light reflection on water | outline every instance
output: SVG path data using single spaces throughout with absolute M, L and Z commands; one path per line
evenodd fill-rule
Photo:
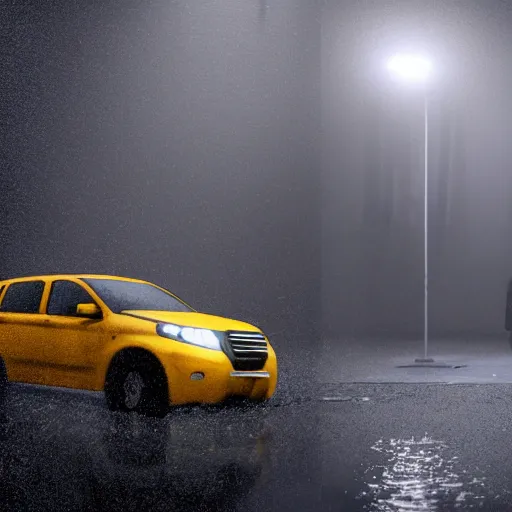
M 366 470 L 366 483 L 369 489 L 363 493 L 365 498 L 370 498 L 372 502 L 366 509 L 375 512 L 404 512 L 408 511 L 427 512 L 445 510 L 476 508 L 483 504 L 483 497 L 484 478 L 475 478 L 468 475 L 466 470 L 460 467 L 457 457 L 446 458 L 444 453 L 448 446 L 426 436 L 420 439 L 400 439 L 380 440 L 371 448 L 386 457 L 382 465 L 375 466 Z

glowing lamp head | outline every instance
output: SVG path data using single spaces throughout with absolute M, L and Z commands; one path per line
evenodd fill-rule
M 416 83 L 425 83 L 431 75 L 432 69 L 432 63 L 427 59 L 418 55 L 406 54 L 399 54 L 394 56 L 388 61 L 387 68 L 394 76 L 404 81 Z

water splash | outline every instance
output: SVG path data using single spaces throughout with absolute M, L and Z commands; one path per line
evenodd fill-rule
M 471 478 L 465 475 L 465 471 L 458 472 L 458 457 L 445 458 L 444 453 L 448 446 L 442 442 L 434 440 L 426 435 L 420 439 L 401 439 L 379 440 L 371 448 L 385 456 L 386 460 L 384 464 L 369 468 L 365 473 L 368 490 L 359 497 L 373 501 L 365 509 L 374 512 L 403 512 L 407 511 L 430 512 L 446 509 L 451 510 L 473 508 L 483 504 L 482 490 L 484 485 L 483 478 Z

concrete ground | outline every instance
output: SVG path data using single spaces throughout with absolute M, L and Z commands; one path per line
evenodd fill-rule
M 386 382 L 402 382 L 417 383 L 426 382 L 461 383 L 512 383 L 512 347 L 507 335 L 500 336 L 476 338 L 435 339 L 430 341 L 428 354 L 438 362 L 447 363 L 454 366 L 463 366 L 458 368 L 400 368 L 414 363 L 414 359 L 423 356 L 423 340 L 406 341 L 386 340 L 328 340 L 324 342 L 317 364 L 317 378 L 319 383 Z
M 396 368 L 421 354 L 421 342 L 325 343 L 322 350 L 305 342 L 276 347 L 280 360 L 280 376 L 277 394 L 267 405 L 258 407 L 186 407 L 174 409 L 162 420 L 107 411 L 102 394 L 12 384 L 0 397 L 0 511 L 163 511 L 266 511 L 399 512 L 448 512 L 471 510 L 506 512 L 512 510 L 512 473 L 510 441 L 512 430 L 512 351 L 506 336 L 480 340 L 433 341 L 432 356 L 455 364 L 467 364 L 467 368 L 441 369 Z
M 214 408 L 196 407 L 175 409 L 160 420 L 107 411 L 101 395 L 12 385 L 0 401 L 0 510 L 12 512 L 128 511 L 260 512 L 290 510 L 299 511 L 450 512 L 476 509 L 491 512 L 512 511 L 512 472 L 510 443 L 512 410 L 509 385 L 367 384 L 336 384 L 336 392 L 345 398 L 337 403 L 318 400 L 282 402 L 279 398 L 262 408 Z

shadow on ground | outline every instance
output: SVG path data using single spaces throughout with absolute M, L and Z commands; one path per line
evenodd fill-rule
M 239 501 L 248 495 L 265 470 L 270 431 L 263 411 L 233 407 L 215 408 L 186 408 L 174 411 L 163 420 L 142 417 L 136 414 L 112 413 L 106 410 L 101 397 L 80 395 L 63 391 L 45 391 L 12 385 L 1 395 L 0 414 L 0 502 L 5 510 L 140 510 L 234 510 Z
M 296 353 L 297 359 L 287 358 L 281 363 L 278 389 L 274 398 L 264 406 L 235 401 L 218 406 L 195 406 L 172 408 L 164 419 L 145 418 L 136 414 L 113 413 L 107 410 L 103 394 L 11 384 L 0 394 L 0 509 L 12 511 L 150 510 L 181 511 L 277 510 L 289 503 L 306 503 L 314 454 L 314 409 L 306 402 L 312 400 L 313 382 L 310 361 Z

